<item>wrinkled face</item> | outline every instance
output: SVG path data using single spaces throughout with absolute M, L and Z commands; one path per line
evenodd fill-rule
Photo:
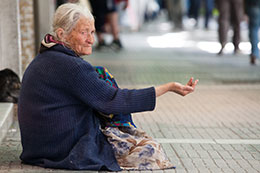
M 90 55 L 92 52 L 92 46 L 94 42 L 94 36 L 95 30 L 94 21 L 86 19 L 87 18 L 81 17 L 78 21 L 74 28 L 72 30 L 66 37 L 66 41 L 69 45 L 70 48 L 76 52 L 79 56 L 86 55 Z

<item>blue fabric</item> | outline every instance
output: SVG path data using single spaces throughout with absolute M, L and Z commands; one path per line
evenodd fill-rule
M 138 90 L 118 89 L 107 85 L 105 81 L 98 78 L 98 75 L 93 67 L 69 49 L 59 44 L 48 49 L 37 56 L 27 68 L 23 77 L 18 106 L 18 117 L 21 134 L 21 138 L 23 150 L 20 157 L 24 163 L 38 165 L 44 167 L 83 170 L 104 170 L 119 171 L 120 168 L 116 160 L 111 146 L 108 142 L 106 138 L 100 130 L 100 121 L 96 114 L 98 111 L 108 114 L 126 114 L 143 111 L 153 110 L 155 106 L 155 91 L 153 87 Z
M 198 0 L 189 0 L 187 5 L 188 7 L 188 15 L 189 17 L 193 17 L 195 20 L 199 20 L 198 19 L 200 15 L 201 3 L 204 5 L 205 15 L 204 13 L 205 17 L 205 22 L 204 24 L 205 28 L 209 28 L 208 27 L 209 20 L 212 15 L 212 11 L 214 6 L 214 0 L 202 0 L 204 1 Z M 197 23 L 199 22 L 197 21 L 196 21 Z
M 258 49 L 259 38 L 258 34 L 260 23 L 260 4 L 258 5 L 252 5 L 254 6 L 249 5 L 248 7 L 249 25 L 249 37 L 251 45 L 251 54 L 255 56 L 257 58 L 259 58 L 259 47 Z
M 207 27 L 208 29 L 208 26 L 209 20 L 212 15 L 212 13 L 214 6 L 214 0 L 204 0 L 205 6 L 205 24 L 204 24 L 206 29 Z
M 100 115 L 101 122 L 101 126 L 105 127 L 108 126 L 112 126 L 116 127 L 123 126 L 131 126 L 136 127 L 132 119 L 132 115 L 130 114 L 121 114 L 115 115 L 111 114 L 108 116 L 104 116 Z M 99 78 L 105 81 L 106 81 L 107 84 L 115 88 L 119 88 L 113 76 L 105 67 L 100 66 L 96 66 L 94 67 L 96 71 L 99 75 Z

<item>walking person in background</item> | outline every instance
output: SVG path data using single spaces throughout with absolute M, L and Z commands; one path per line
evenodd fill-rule
M 189 0 L 188 15 L 189 18 L 193 18 L 194 19 L 196 23 L 195 22 L 195 27 L 199 26 L 198 25 L 198 20 L 200 8 L 200 4 L 201 0 Z
M 208 25 L 211 17 L 212 17 L 212 13 L 214 6 L 214 0 L 204 0 L 205 15 L 204 28 L 207 29 L 208 29 Z
M 123 20 L 122 18 L 125 14 L 127 8 L 129 4 L 128 0 L 115 0 L 116 4 L 116 8 L 118 13 L 118 23 L 119 23 L 118 25 L 122 24 L 122 20 Z
M 112 35 L 113 39 L 112 44 L 111 42 L 110 47 L 114 50 L 119 50 L 123 48 L 123 46 L 120 40 L 119 35 L 119 34 L 118 13 L 116 8 L 116 4 L 115 0 L 92 0 L 88 1 L 90 2 L 92 9 L 93 14 L 95 18 L 95 25 L 97 37 L 98 41 L 97 50 L 102 50 L 103 48 L 109 46 L 105 43 L 104 34 L 106 31 L 107 33 L 107 28 L 109 29 Z
M 179 29 L 183 29 L 183 13 L 182 0 L 165 0 L 165 5 L 168 12 L 168 15 L 170 22 L 171 20 L 174 25 L 174 28 L 178 30 Z
M 174 167 L 165 154 L 160 144 L 146 133 L 135 126 L 131 120 L 131 113 L 154 110 L 156 103 L 156 98 L 169 92 L 175 93 L 184 96 L 194 91 L 198 81 L 191 78 L 185 86 L 177 82 L 169 82 L 156 87 L 150 87 L 139 89 L 122 89 L 117 86 L 113 76 L 104 68 L 94 67 L 80 56 L 92 54 L 92 46 L 94 42 L 95 26 L 95 19 L 88 9 L 76 4 L 68 3 L 58 7 L 55 13 L 53 21 L 53 31 L 45 36 L 41 43 L 40 52 L 33 60 L 26 70 L 23 77 L 18 105 L 18 117 L 23 150 L 20 156 L 23 163 L 51 168 L 78 170 L 94 170 L 98 171 L 105 170 L 113 171 L 128 170 L 137 170 L 170 169 Z M 111 119 L 104 122 L 101 116 Z
M 189 0 L 188 16 L 191 18 L 194 18 L 195 22 L 195 27 L 198 27 L 198 22 L 200 13 L 201 5 L 201 0 Z M 204 7 L 204 13 L 205 17 L 204 26 L 205 29 L 208 29 L 208 24 L 210 19 L 212 15 L 212 11 L 214 6 L 214 1 L 212 0 L 203 0 L 202 3 Z
M 218 33 L 219 37 L 219 41 L 221 45 L 221 48 L 218 54 L 218 55 L 222 55 L 224 49 L 227 42 L 227 38 L 229 29 L 231 24 L 233 31 L 233 39 L 234 49 L 234 53 L 238 53 L 239 52 L 240 34 L 240 23 L 242 19 L 243 15 L 243 0 L 216 0 L 216 5 L 219 12 L 218 25 L 219 23 Z
M 259 50 L 258 45 L 259 41 L 259 37 L 258 33 L 260 25 L 260 0 L 244 0 L 245 8 L 245 12 L 248 17 L 249 21 L 249 26 L 248 24 L 249 30 L 249 38 L 251 46 L 250 63 L 251 65 L 255 65 L 256 63 L 256 59 L 259 59 Z

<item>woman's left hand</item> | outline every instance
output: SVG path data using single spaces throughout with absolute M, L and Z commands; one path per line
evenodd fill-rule
M 198 80 L 195 80 L 193 83 L 193 77 L 191 78 L 190 79 L 186 85 L 183 85 L 177 82 L 174 82 L 174 83 L 171 90 L 172 91 L 183 96 L 184 96 L 194 91 L 195 89 L 196 84 L 197 86 Z
M 162 85 L 155 88 L 156 96 L 157 97 L 162 95 L 169 91 L 174 92 L 180 95 L 184 96 L 194 91 L 195 89 L 196 84 L 197 86 L 198 80 L 195 80 L 193 83 L 193 77 L 191 78 L 190 79 L 186 85 L 183 85 L 177 82 L 172 82 L 165 84 Z

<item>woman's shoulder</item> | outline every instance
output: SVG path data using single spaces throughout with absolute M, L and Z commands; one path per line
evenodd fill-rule
M 58 65 L 69 65 L 70 67 L 77 66 L 77 67 L 82 66 L 92 66 L 91 64 L 86 61 L 82 58 L 75 54 L 75 52 L 61 45 L 58 45 L 38 55 L 38 58 L 41 59 L 45 60 L 51 63 L 55 63 Z
M 37 55 L 36 57 L 30 65 L 30 69 L 32 70 L 33 69 L 37 71 L 44 71 L 45 74 L 47 70 L 48 71 L 55 71 L 55 72 L 51 74 L 62 75 L 79 75 L 83 72 L 86 73 L 90 72 L 94 70 L 94 67 L 88 62 L 82 58 L 73 54 L 69 52 L 56 50 L 57 49 L 50 49 L 48 50 L 43 52 Z

